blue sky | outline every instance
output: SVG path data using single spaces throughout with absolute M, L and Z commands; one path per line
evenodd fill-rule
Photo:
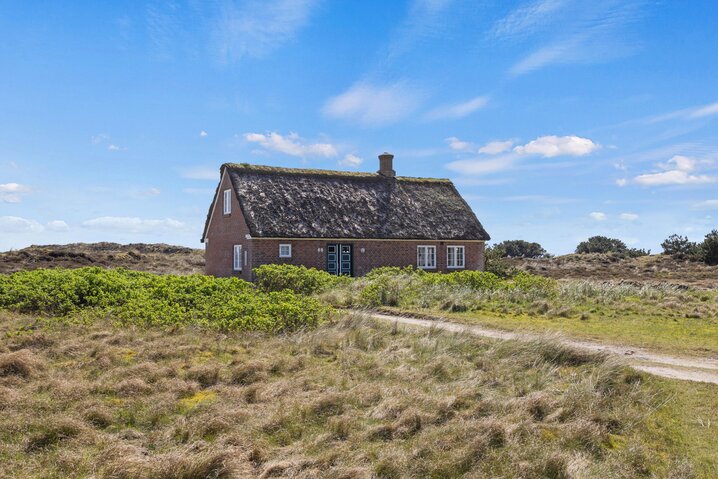
M 718 223 L 718 1 L 572 1 L 484 2 L 473 0 L 357 1 L 269 0 L 186 2 L 1 2 L 0 11 L 0 250 L 39 244 L 85 241 L 164 242 L 197 247 L 222 162 L 376 171 L 379 152 L 391 151 L 399 175 L 452 178 L 495 241 L 518 239 L 538 241 L 556 255 L 572 251 L 578 242 L 596 233 L 620 238 L 633 246 L 658 251 L 661 240 L 675 232 L 699 240 Z

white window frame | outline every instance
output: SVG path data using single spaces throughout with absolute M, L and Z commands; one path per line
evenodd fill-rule
M 233 271 L 242 271 L 242 258 L 243 260 L 242 251 L 242 245 L 233 245 Z
M 231 190 L 226 188 L 223 192 L 223 214 L 226 215 L 231 214 Z
M 447 245 L 447 269 L 461 269 L 465 268 L 465 247 L 462 245 Z M 461 253 L 461 261 L 459 265 L 458 258 L 457 253 L 460 249 Z M 454 250 L 453 251 L 453 259 L 450 252 L 450 251 Z
M 279 258 L 291 258 L 292 256 L 292 245 L 290 244 L 279 244 Z M 283 248 L 287 248 L 289 253 L 283 254 L 283 251 L 282 253 Z
M 436 269 L 437 265 L 436 246 L 434 245 L 417 245 L 417 267 L 420 269 Z M 428 260 L 429 258 L 428 251 L 433 249 L 433 264 L 429 264 Z M 424 264 L 421 263 L 421 258 L 420 253 L 421 249 L 425 249 L 424 256 Z

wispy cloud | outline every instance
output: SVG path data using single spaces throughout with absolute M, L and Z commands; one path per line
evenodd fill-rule
M 5 183 L 0 185 L 0 202 L 11 203 L 19 203 L 21 200 L 21 196 L 29 192 L 31 190 L 28 186 L 16 183 Z
M 717 181 L 718 177 L 701 174 L 693 174 L 697 167 L 698 163 L 696 159 L 680 155 L 676 155 L 665 163 L 658 165 L 663 171 L 638 175 L 632 180 L 637 184 L 645 186 L 680 185 L 691 185 L 712 183 Z
M 70 230 L 69 226 L 65 221 L 61 220 L 55 220 L 48 222 L 46 226 L 48 230 L 56 232 L 65 232 Z
M 203 138 L 208 136 L 208 134 L 205 130 L 201 130 L 199 134 L 200 137 Z
M 658 123 L 670 120 L 691 120 L 700 119 L 716 115 L 718 115 L 718 102 L 707 104 L 689 108 L 686 108 L 648 117 L 637 121 L 647 123 Z
M 492 141 L 487 143 L 479 149 L 479 153 L 490 155 L 494 155 L 508 151 L 513 145 L 513 141 L 509 140 L 505 141 Z
M 566 4 L 566 0 L 539 0 L 513 10 L 506 16 L 495 23 L 489 33 L 490 37 L 503 38 L 509 38 L 528 35 L 540 30 L 547 24 L 551 23 L 559 9 Z
M 635 213 L 621 213 L 619 216 L 620 219 L 626 221 L 635 221 L 639 219 L 639 215 Z
M 385 85 L 379 85 L 363 82 L 358 82 L 344 92 L 328 100 L 324 105 L 323 112 L 327 116 L 356 122 L 366 126 L 380 126 L 390 124 L 407 117 L 417 109 L 424 94 L 403 81 Z
M 338 165 L 348 167 L 357 168 L 363 163 L 363 159 L 353 154 L 348 154 L 338 161 Z
M 607 215 L 605 213 L 601 212 L 590 212 L 589 217 L 596 221 L 604 221 L 607 219 Z
M 572 0 L 542 0 L 517 8 L 495 23 L 489 33 L 489 38 L 503 40 L 521 40 L 539 36 L 548 39 L 537 48 L 523 57 L 510 68 L 509 75 L 519 76 L 549 65 L 573 63 L 594 63 L 606 61 L 632 54 L 638 49 L 636 43 L 628 40 L 625 31 L 627 26 L 644 18 L 643 0 L 611 0 L 589 3 Z
M 45 229 L 40 223 L 34 220 L 24 218 L 15 216 L 0 216 L 0 232 L 9 233 L 41 232 Z
M 410 4 L 406 17 L 393 34 L 390 42 L 386 51 L 386 60 L 389 62 L 410 50 L 423 39 L 441 37 L 450 26 L 446 19 L 447 13 L 451 11 L 451 5 L 455 2 L 451 0 L 413 0 Z
M 471 151 L 475 149 L 473 143 L 461 140 L 456 137 L 449 137 L 444 140 L 447 144 L 452 150 L 462 152 L 466 152 Z
M 489 98 L 485 96 L 479 96 L 463 102 L 452 104 L 442 105 L 428 112 L 425 116 L 429 120 L 452 119 L 458 119 L 467 116 L 484 107 L 488 104 Z
M 539 155 L 548 158 L 559 156 L 583 156 L 592 153 L 600 147 L 590 139 L 576 136 L 561 136 L 550 135 L 540 137 L 522 146 L 515 147 L 514 151 L 519 154 L 530 154 Z
M 106 231 L 111 231 L 127 233 L 142 233 L 178 230 L 186 228 L 185 224 L 177 220 L 169 218 L 161 219 L 143 219 L 136 217 L 123 217 L 105 216 L 84 221 L 82 224 L 84 228 Z
M 484 175 L 504 171 L 513 168 L 518 157 L 516 154 L 511 154 L 487 159 L 471 159 L 459 160 L 448 163 L 446 166 L 449 170 L 468 175 Z
M 247 0 L 242 2 L 226 1 L 222 5 L 219 16 L 214 26 L 214 35 L 219 61 L 225 63 L 238 60 L 244 57 L 260 57 L 265 55 L 291 40 L 308 22 L 314 7 L 319 3 L 315 0 Z
M 329 158 L 338 156 L 338 152 L 336 147 L 329 143 L 310 143 L 305 141 L 296 133 L 290 133 L 287 137 L 275 132 L 270 132 L 266 134 L 254 133 L 247 133 L 243 136 L 249 143 L 256 143 L 266 150 L 279 152 L 284 154 L 303 158 L 308 157 L 324 157 Z

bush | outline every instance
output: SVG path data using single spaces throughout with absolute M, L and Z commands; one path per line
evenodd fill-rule
M 718 265 L 718 230 L 713 230 L 706 235 L 704 240 L 700 246 L 700 254 L 701 258 L 706 264 L 711 265 Z
M 344 276 L 336 276 L 324 271 L 306 267 L 283 264 L 267 264 L 254 269 L 255 281 L 257 286 L 260 291 L 269 292 L 276 292 L 284 290 L 290 290 L 298 294 L 304 294 L 308 295 L 317 293 L 325 290 L 338 284 L 349 281 L 349 278 Z
M 221 330 L 245 329 L 276 332 L 317 325 L 330 311 L 316 299 L 298 295 L 291 291 L 269 292 L 256 291 L 251 283 L 234 278 L 218 278 L 201 275 L 178 276 L 172 275 L 159 275 L 119 269 L 81 268 L 70 270 L 61 269 L 25 271 L 0 276 L 0 307 L 20 312 L 90 320 L 99 316 L 109 316 L 120 323 L 144 326 L 198 325 Z
M 673 234 L 661 243 L 664 254 L 673 256 L 684 257 L 688 257 L 696 255 L 698 252 L 698 246 L 696 243 L 689 241 L 688 237 Z
M 624 254 L 631 257 L 645 256 L 650 254 L 650 250 L 628 248 L 624 242 L 618 239 L 605 237 L 606 236 L 593 236 L 582 242 L 577 245 L 575 252 L 580 254 L 589 253 L 617 253 Z
M 495 246 L 486 248 L 485 253 L 485 271 L 490 272 L 502 278 L 508 278 L 514 273 L 514 269 L 506 259 L 507 255 L 505 251 L 502 247 L 495 245 Z
M 529 242 L 522 240 L 506 240 L 494 246 L 494 248 L 499 248 L 497 252 L 501 251 L 505 257 L 536 258 L 548 257 L 549 256 L 545 249 L 538 243 L 534 242 Z

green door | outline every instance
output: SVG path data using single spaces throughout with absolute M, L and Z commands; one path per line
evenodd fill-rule
M 352 276 L 353 270 L 353 249 L 351 244 L 328 244 L 326 248 L 326 270 L 330 273 L 336 275 L 343 275 Z

